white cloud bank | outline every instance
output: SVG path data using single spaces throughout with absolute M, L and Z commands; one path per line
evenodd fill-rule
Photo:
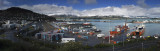
M 147 16 L 156 17 L 160 17 L 160 7 L 147 8 L 143 8 L 139 6 L 131 5 L 124 5 L 120 7 L 114 7 L 110 6 L 101 8 L 96 8 L 89 10 L 85 10 L 81 11 L 71 8 L 73 7 L 60 6 L 52 4 L 53 5 L 45 4 L 40 4 L 31 6 L 26 5 L 22 5 L 18 7 L 25 8 L 31 10 L 35 12 L 41 13 L 49 15 L 65 15 L 63 14 L 67 15 L 71 15 L 84 16 L 104 16 L 113 15 L 117 15 L 132 16 Z
M 60 6 L 53 4 L 40 4 L 29 6 L 31 5 L 21 5 L 17 7 L 19 7 L 31 10 L 38 13 L 49 15 L 49 16 L 54 15 L 69 15 L 84 16 L 104 16 L 113 15 L 117 15 L 132 16 L 143 16 L 156 17 L 160 17 L 160 6 L 156 7 L 148 8 L 148 6 L 145 2 L 145 0 L 138 0 L 137 2 L 138 6 L 132 5 L 123 5 L 120 7 L 109 6 L 100 8 L 96 8 L 88 10 L 82 10 L 82 11 L 74 9 L 71 7 L 64 6 Z M 0 0 L 0 9 L 5 9 L 9 7 L 11 7 L 9 6 L 13 3 L 6 1 L 8 0 Z M 85 0 L 85 3 L 88 4 L 93 4 L 97 3 L 96 0 Z M 69 4 L 70 2 L 73 3 L 79 3 L 79 1 L 77 0 L 68 0 Z
M 28 9 L 33 11 L 36 12 L 49 15 L 61 15 L 68 14 L 66 15 L 70 14 L 68 15 L 74 15 L 79 14 L 79 11 L 77 10 L 75 10 L 71 7 L 62 6 L 58 6 L 53 4 L 52 5 L 46 4 L 41 4 L 37 5 L 30 6 L 26 5 L 23 5 L 19 6 L 19 7 Z
M 8 5 L 12 4 L 6 0 L 0 0 L 0 7 Z

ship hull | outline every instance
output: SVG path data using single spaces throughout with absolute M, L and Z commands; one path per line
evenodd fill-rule
M 144 33 L 145 29 L 142 30 L 138 32 L 135 31 L 130 34 L 133 36 L 142 36 Z
M 142 38 L 143 33 L 144 35 L 145 29 L 145 25 L 138 25 L 140 26 L 136 26 L 136 30 L 130 33 L 131 38 Z
M 130 29 L 128 27 L 124 28 L 123 27 L 118 29 L 121 29 L 118 31 L 116 30 L 110 31 L 110 35 L 117 35 L 128 31 Z

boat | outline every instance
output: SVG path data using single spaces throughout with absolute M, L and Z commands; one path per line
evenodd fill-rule
M 130 34 L 131 38 L 136 38 L 141 37 L 144 33 L 145 29 L 145 25 L 141 24 L 143 25 L 139 25 L 135 27 L 135 31 L 131 32 Z
M 157 39 L 159 38 L 159 35 L 154 35 L 154 38 Z
M 111 39 L 115 37 L 112 35 L 109 36 L 106 36 L 102 39 L 107 39 L 111 38 Z
M 83 23 L 83 25 L 90 25 L 92 23 Z
M 125 21 L 125 25 L 121 26 L 121 25 L 116 26 L 116 28 L 110 31 L 110 35 L 114 35 L 112 36 L 119 34 L 126 32 L 128 29 L 129 31 L 129 27 L 126 23 Z
M 97 34 L 97 37 L 100 38 L 105 37 L 105 34 Z
M 99 29 L 91 29 L 91 31 L 97 32 L 101 32 L 101 30 Z
M 79 34 L 79 29 L 75 29 L 71 32 L 74 34 Z

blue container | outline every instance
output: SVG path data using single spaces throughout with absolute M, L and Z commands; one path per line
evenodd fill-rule
M 57 34 L 56 36 L 56 40 L 58 40 L 59 39 Z
M 114 31 L 115 31 L 115 29 L 111 30 Z
M 124 29 L 120 31 L 123 33 L 124 31 Z
M 46 37 L 44 34 L 43 36 L 44 40 Z
M 115 42 L 118 43 L 119 43 L 119 41 Z
M 88 36 L 83 36 L 83 38 L 88 39 Z

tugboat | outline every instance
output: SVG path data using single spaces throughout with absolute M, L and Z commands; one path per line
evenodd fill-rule
M 90 25 L 92 23 L 83 23 L 83 25 Z
M 125 25 L 123 26 L 120 25 L 116 26 L 116 28 L 110 31 L 110 35 L 114 35 L 112 36 L 119 34 L 126 32 L 128 29 L 129 31 L 129 25 L 128 27 L 125 20 Z
M 145 29 L 145 25 L 141 24 L 143 25 L 139 25 L 135 27 L 135 31 L 134 31 L 129 34 L 131 37 L 132 38 L 139 38 L 137 37 L 141 38 L 144 33 Z

